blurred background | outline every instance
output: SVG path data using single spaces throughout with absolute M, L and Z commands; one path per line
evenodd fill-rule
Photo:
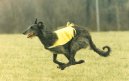
M 35 21 L 35 18 L 38 18 L 38 20 L 43 21 L 46 26 L 47 29 L 50 30 L 55 30 L 60 26 L 65 25 L 67 21 L 73 22 L 74 23 L 80 26 L 89 27 L 87 28 L 93 31 L 120 31 L 129 30 L 129 0 L 0 0 L 0 33 L 20 33 L 24 31 L 24 29 L 25 29 Z

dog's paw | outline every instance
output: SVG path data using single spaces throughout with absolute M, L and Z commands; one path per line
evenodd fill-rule
M 65 64 L 57 66 L 57 68 L 62 69 L 60 70 L 64 70 L 66 67 L 66 65 Z
M 77 61 L 79 62 L 75 62 L 78 64 L 84 63 L 86 61 L 82 60 Z

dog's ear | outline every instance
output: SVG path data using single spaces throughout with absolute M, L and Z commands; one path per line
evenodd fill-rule
M 37 19 L 36 17 L 35 24 L 37 24 Z
M 41 29 L 45 28 L 44 27 L 43 22 L 38 22 L 38 27 Z

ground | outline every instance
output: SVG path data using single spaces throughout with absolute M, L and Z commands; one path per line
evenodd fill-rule
M 6 35 L 7 34 L 0 35 L 0 81 L 129 81 L 129 32 L 93 32 L 91 33 L 94 43 L 95 41 L 96 46 L 100 48 L 105 45 L 109 45 L 112 49 L 111 55 L 108 57 L 102 57 L 97 54 L 88 48 L 89 49 L 83 49 L 78 52 L 76 56 L 76 60 L 84 59 L 85 63 L 82 64 L 69 67 L 64 70 L 63 71 L 57 68 L 56 69 L 57 65 L 52 62 L 52 53 L 44 49 L 43 46 L 38 39 L 38 38 L 27 39 L 26 36 L 18 34 L 14 35 L 16 34 Z M 67 62 L 67 60 L 63 55 L 59 55 L 58 60 L 62 61 Z

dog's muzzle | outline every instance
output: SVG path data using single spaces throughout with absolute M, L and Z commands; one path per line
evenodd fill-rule
M 35 36 L 35 33 L 31 32 L 32 33 L 28 33 L 27 38 L 31 38 Z

